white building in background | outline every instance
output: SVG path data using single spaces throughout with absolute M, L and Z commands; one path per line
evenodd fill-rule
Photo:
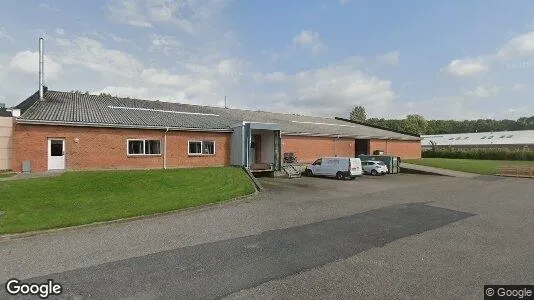
M 13 120 L 11 116 L 11 112 L 8 111 L 3 103 L 0 103 L 0 171 L 7 170 L 11 168 L 11 154 L 12 150 Z
M 422 149 L 427 150 L 432 149 L 433 145 L 438 149 L 442 148 L 463 149 L 471 149 L 475 148 L 484 149 L 517 149 L 521 150 L 534 151 L 534 130 L 524 130 L 520 131 L 510 131 L 488 132 L 467 133 L 453 134 L 429 135 L 422 135 L 421 138 Z

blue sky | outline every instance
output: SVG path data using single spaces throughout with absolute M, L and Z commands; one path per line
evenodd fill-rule
M 371 117 L 401 117 L 413 113 L 439 119 L 510 118 L 534 115 L 533 87 L 534 63 L 534 1 L 390 1 L 316 0 L 298 1 L 176 0 L 16 1 L 6 0 L 0 13 L 0 101 L 13 106 L 38 89 L 37 39 L 42 35 L 45 39 L 45 83 L 52 90 L 86 90 L 92 93 L 106 92 L 116 95 L 206 105 L 222 105 L 225 94 L 231 107 L 328 116 L 346 116 L 354 105 L 364 105 Z

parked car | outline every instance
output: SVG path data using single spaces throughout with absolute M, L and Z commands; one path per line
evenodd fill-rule
M 388 167 L 381 161 L 362 161 L 362 168 L 364 173 L 370 174 L 374 176 L 379 175 L 383 175 L 388 173 Z
M 357 177 L 362 175 L 362 167 L 360 158 L 346 157 L 323 157 L 318 159 L 312 164 L 307 166 L 305 173 L 308 176 L 316 176 L 314 175 L 334 177 L 341 180 L 342 179 L 349 178 L 353 179 Z

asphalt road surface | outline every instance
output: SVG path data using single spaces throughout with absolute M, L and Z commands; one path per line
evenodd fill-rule
M 59 298 L 100 299 L 126 298 L 130 299 L 293 298 L 482 298 L 484 284 L 534 284 L 534 227 L 531 216 L 534 211 L 534 186 L 533 181 L 487 177 L 464 179 L 403 174 L 383 177 L 365 177 L 355 181 L 339 181 L 321 178 L 283 179 L 262 179 L 267 191 L 247 199 L 207 208 L 130 222 L 71 230 L 0 242 L 0 280 L 15 277 L 27 282 L 45 282 L 50 279 L 62 284 L 64 291 Z M 0 299 L 8 298 L 6 291 L 1 289 Z

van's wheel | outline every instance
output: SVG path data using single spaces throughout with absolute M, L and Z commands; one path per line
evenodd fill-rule
M 371 175 L 376 176 L 378 175 L 378 172 L 377 171 L 373 169 L 371 172 Z
M 344 177 L 343 173 L 339 171 L 339 172 L 336 173 L 336 179 L 341 180 L 345 179 L 344 178 Z
M 312 177 L 313 175 L 313 174 L 312 170 L 308 169 L 307 169 L 305 173 L 307 175 L 305 176 Z

